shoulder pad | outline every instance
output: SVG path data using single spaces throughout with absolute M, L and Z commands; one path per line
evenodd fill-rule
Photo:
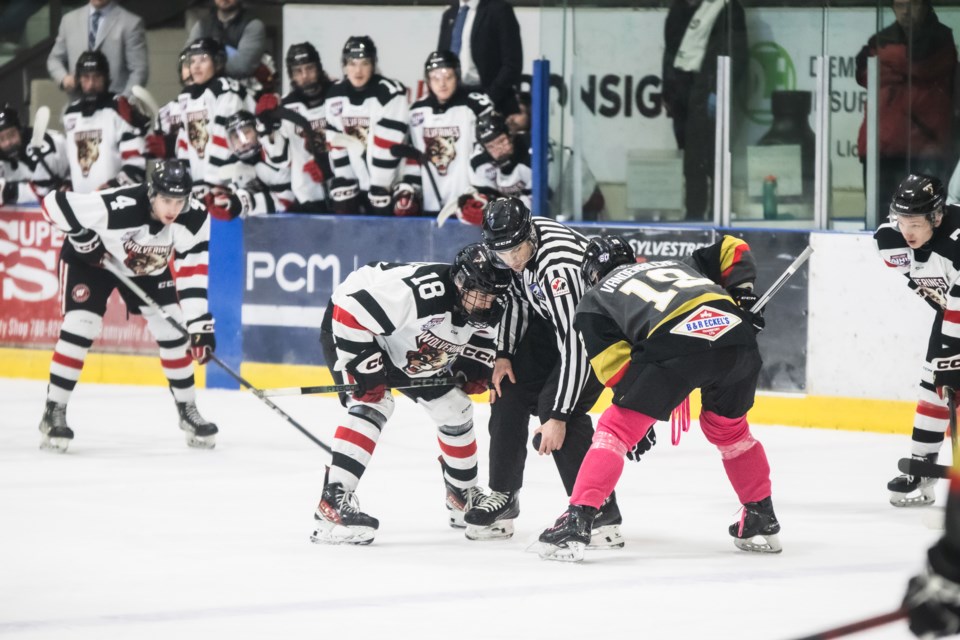
M 375 94 L 380 102 L 385 105 L 397 96 L 406 94 L 406 89 L 402 82 L 377 76 L 376 83 Z

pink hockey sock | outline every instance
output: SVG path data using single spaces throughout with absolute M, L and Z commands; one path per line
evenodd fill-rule
M 721 454 L 728 478 L 742 504 L 758 501 L 771 495 L 770 467 L 762 444 L 754 439 L 751 433 L 745 416 L 737 418 L 727 418 L 705 409 L 700 416 L 701 427 L 708 440 L 717 447 Z

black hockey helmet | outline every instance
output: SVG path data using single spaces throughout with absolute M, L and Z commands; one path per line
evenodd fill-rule
M 83 51 L 78 58 L 75 67 L 75 76 L 78 89 L 81 87 L 80 80 L 83 75 L 90 74 L 98 74 L 102 75 L 104 83 L 103 92 L 107 91 L 111 81 L 109 63 L 104 54 L 100 50 Z M 100 93 L 88 95 L 84 93 L 84 97 L 93 98 Z
M 187 86 L 193 82 L 189 72 L 190 61 L 189 46 L 180 52 L 177 65 L 177 79 L 181 86 Z M 187 68 L 186 80 L 184 77 L 184 68 Z
M 229 148 L 239 159 L 249 161 L 259 158 L 261 148 L 258 135 L 258 121 L 253 114 L 245 110 L 240 110 L 230 116 L 227 120 L 225 127 Z
M 377 48 L 372 39 L 368 36 L 352 36 L 348 38 L 342 50 L 341 64 L 344 68 L 350 59 L 370 59 L 375 68 L 377 64 Z
M 424 65 L 424 78 L 429 88 L 429 73 L 436 69 L 449 68 L 454 70 L 459 85 L 461 77 L 461 66 L 459 58 L 455 53 L 447 50 L 438 50 L 429 54 Z
M 2 108 L 0 108 L 0 131 L 10 128 L 22 129 L 22 127 L 17 110 L 9 104 L 4 104 Z
M 493 141 L 501 135 L 505 134 L 509 135 L 509 130 L 503 115 L 495 111 L 491 111 L 480 115 L 477 119 L 475 126 L 475 133 L 477 141 L 482 144 L 486 144 Z
M 509 250 L 532 238 L 532 215 L 530 209 L 517 197 L 501 197 L 488 202 L 483 211 L 482 227 L 483 241 L 490 250 L 496 252 Z
M 942 182 L 937 177 L 921 174 L 911 174 L 900 183 L 891 201 L 889 215 L 892 223 L 900 216 L 925 216 L 931 223 L 935 222 L 936 216 L 942 213 L 942 209 L 946 198 L 946 192 Z
M 300 92 L 309 97 L 316 96 L 322 89 L 323 85 L 324 73 L 319 54 L 315 47 L 310 42 L 294 43 L 288 48 L 286 56 L 286 65 L 288 77 L 293 84 L 293 68 L 299 66 L 312 63 L 316 65 L 317 73 L 317 78 L 316 82 L 304 86 L 294 85 Z
M 596 284 L 615 268 L 621 265 L 636 263 L 636 256 L 634 250 L 623 237 L 616 235 L 606 235 L 593 238 L 588 243 L 585 249 L 581 270 L 584 280 L 589 287 Z
M 182 53 L 186 55 L 188 62 L 195 55 L 209 55 L 214 62 L 215 74 L 221 73 L 226 64 L 226 51 L 224 45 L 217 39 L 210 37 L 203 37 L 195 40 L 186 47 Z
M 451 270 L 451 279 L 458 289 L 458 310 L 466 315 L 470 323 L 492 326 L 498 322 L 504 311 L 500 298 L 508 292 L 512 281 L 510 273 L 493 265 L 492 258 L 486 247 L 481 243 L 473 243 L 463 248 L 455 257 Z M 488 308 L 481 308 L 478 303 L 483 295 L 497 297 Z M 467 303 L 471 308 L 468 312 Z
M 183 211 L 188 207 L 193 185 L 189 167 L 186 161 L 174 159 L 167 159 L 156 162 L 148 183 L 148 196 L 151 201 L 158 195 L 184 200 Z

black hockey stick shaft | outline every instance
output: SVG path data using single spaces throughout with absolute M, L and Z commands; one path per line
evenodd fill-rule
M 437 184 L 428 162 L 424 160 L 424 155 L 417 149 L 410 145 L 397 144 L 391 147 L 391 154 L 396 157 L 416 159 L 420 166 L 422 173 L 426 173 L 439 207 L 442 206 L 442 201 Z
M 211 360 L 219 366 L 232 378 L 240 384 L 248 388 L 263 402 L 276 413 L 297 429 L 317 445 L 332 455 L 331 447 L 317 438 L 278 406 L 262 395 L 262 392 L 236 372 L 214 354 L 211 352 Z M 176 330 L 189 341 L 191 335 L 181 324 L 170 315 L 140 287 L 115 264 L 111 256 L 104 261 L 104 268 L 113 274 L 129 289 L 136 294 L 139 298 L 156 312 Z
M 813 252 L 813 247 L 807 246 L 800 254 L 758 300 L 750 310 L 751 313 L 757 313 L 761 311 L 772 298 L 807 260 Z
M 918 477 L 944 479 L 949 477 L 951 467 L 926 460 L 914 458 L 901 458 L 898 462 L 898 469 L 905 474 Z
M 908 614 L 908 608 L 902 607 L 893 611 L 883 614 L 831 629 L 822 632 L 796 639 L 797 640 L 829 640 L 853 634 L 880 626 L 906 618 Z
M 334 393 L 349 393 L 359 390 L 359 384 L 336 384 L 334 385 L 293 387 L 265 389 L 260 392 L 264 397 L 293 396 Z M 408 384 L 397 386 L 391 386 L 392 389 L 402 389 L 445 386 L 454 386 L 458 378 L 452 377 L 439 377 L 419 380 L 411 379 Z

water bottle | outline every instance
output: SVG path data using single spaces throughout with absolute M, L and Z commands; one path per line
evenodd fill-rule
M 775 220 L 778 216 L 777 187 L 777 179 L 774 175 L 769 175 L 764 178 L 762 194 L 763 218 L 766 220 Z

